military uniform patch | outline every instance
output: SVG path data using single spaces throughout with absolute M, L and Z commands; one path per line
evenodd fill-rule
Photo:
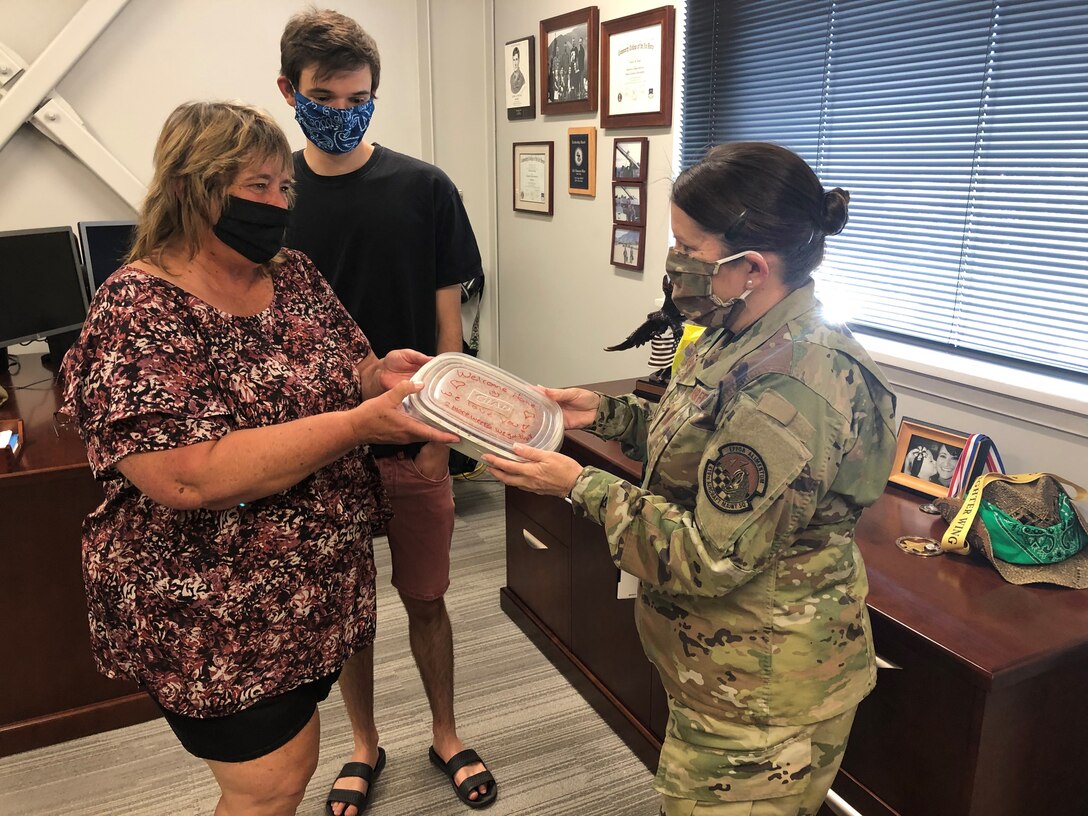
M 767 482 L 766 467 L 762 457 L 751 447 L 737 442 L 719 448 L 717 458 L 708 462 L 703 473 L 702 485 L 704 492 L 716 508 L 726 513 L 740 513 L 752 509 L 752 498 L 765 494 Z

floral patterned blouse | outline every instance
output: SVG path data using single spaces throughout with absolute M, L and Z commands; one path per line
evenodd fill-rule
M 169 710 L 195 717 L 225 716 L 337 670 L 350 655 L 373 642 L 376 615 L 375 580 L 371 535 L 390 515 L 376 465 L 364 445 L 282 492 L 227 510 L 178 511 L 153 502 L 122 476 L 114 465 L 132 453 L 166 450 L 223 437 L 234 430 L 264 426 L 358 405 L 362 398 L 353 365 L 372 352 L 366 339 L 306 255 L 291 251 L 273 273 L 275 298 L 269 308 L 249 318 L 225 314 L 167 281 L 124 266 L 97 291 L 81 336 L 64 360 L 64 411 L 77 421 L 94 475 L 104 483 L 105 500 L 83 523 L 83 561 L 93 652 L 103 674 L 135 679 Z

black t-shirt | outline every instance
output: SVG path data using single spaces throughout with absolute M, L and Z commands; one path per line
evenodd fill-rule
M 413 348 L 432 356 L 436 351 L 436 289 L 462 283 L 482 274 L 481 256 L 472 228 L 455 186 L 442 169 L 375 144 L 373 155 L 361 169 L 339 176 L 319 176 L 310 170 L 301 151 L 295 153 L 296 201 L 286 235 L 286 245 L 309 256 L 364 332 L 379 358 L 396 348 Z

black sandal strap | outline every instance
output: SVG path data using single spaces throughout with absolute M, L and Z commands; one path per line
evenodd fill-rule
M 361 811 L 369 792 L 365 793 L 348 789 L 333 788 L 329 793 L 326 800 L 326 805 L 337 804 L 343 804 L 356 807 L 357 811 Z
M 338 778 L 347 777 L 355 777 L 360 778 L 369 783 L 372 777 L 373 769 L 370 765 L 362 762 L 349 762 L 344 764 Z
M 459 770 L 468 765 L 476 763 L 484 764 L 478 754 L 472 749 L 465 749 L 450 758 L 445 764 L 448 774 L 452 777 Z
M 489 786 L 495 783 L 494 778 L 490 772 L 485 770 L 485 771 L 472 775 L 463 780 L 457 787 L 462 794 L 467 797 L 469 793 L 478 788 L 485 785 Z

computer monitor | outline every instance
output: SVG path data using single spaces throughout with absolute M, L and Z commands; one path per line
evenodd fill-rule
M 69 226 L 27 230 L 0 232 L 0 348 L 27 341 L 41 339 L 80 328 L 87 314 L 88 303 L 82 279 L 83 275 L 75 234 Z
M 124 260 L 132 246 L 135 232 L 136 221 L 98 221 L 84 222 L 80 221 L 78 225 L 83 262 L 85 268 L 88 296 L 92 295 L 113 272 L 123 265 Z

